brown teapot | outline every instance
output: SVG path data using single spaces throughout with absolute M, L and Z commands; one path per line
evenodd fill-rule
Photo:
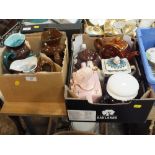
M 65 45 L 63 44 L 58 45 L 54 46 L 50 46 L 46 43 L 44 43 L 44 45 L 42 47 L 41 52 L 44 53 L 49 57 L 56 63 L 61 66 L 62 66 L 62 63 L 64 55 Z
M 108 59 L 112 57 L 119 56 L 121 58 L 127 58 L 129 61 L 134 57 L 138 55 L 138 51 L 135 51 L 131 52 L 131 48 L 129 46 L 127 42 L 120 37 L 115 37 L 114 39 L 107 41 L 103 38 L 101 39 L 96 39 L 94 42 L 95 49 L 97 50 L 102 59 Z
M 62 33 L 56 29 L 55 28 L 52 28 L 48 29 L 48 31 L 43 32 L 41 38 L 42 45 L 41 48 L 41 52 L 45 54 L 49 57 L 56 63 L 61 66 L 62 66 L 62 65 L 64 54 L 65 46 L 66 48 L 65 44 L 61 44 L 60 42 L 62 35 Z
M 92 61 L 94 65 L 95 66 L 99 67 L 100 65 L 100 58 L 97 52 L 94 51 L 90 49 L 86 49 L 82 51 L 78 54 L 78 55 L 76 59 L 77 59 L 77 61 L 75 65 L 76 69 L 80 69 L 81 67 L 81 63 L 89 61 Z
M 62 35 L 62 33 L 58 30 L 55 28 L 49 28 L 48 30 L 43 32 L 41 38 L 42 43 L 47 43 L 49 45 L 58 45 L 60 42 Z

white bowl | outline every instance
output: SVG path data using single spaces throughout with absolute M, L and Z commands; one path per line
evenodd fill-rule
M 113 75 L 108 79 L 107 86 L 107 90 L 108 94 L 114 98 L 114 99 L 124 101 L 128 101 L 133 99 L 138 95 L 139 85 L 139 84 L 136 78 L 129 74 L 120 72 L 121 73 L 117 73 Z

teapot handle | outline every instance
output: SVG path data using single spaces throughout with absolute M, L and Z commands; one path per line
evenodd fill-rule
M 133 65 L 131 65 L 131 75 L 134 75 L 136 72 L 136 67 Z
M 96 40 L 95 38 L 94 45 L 95 49 L 97 50 L 101 50 L 103 48 L 103 44 L 102 39 L 97 38 Z
M 134 51 L 130 52 L 126 52 L 126 57 L 129 61 L 134 57 L 139 55 L 139 52 L 137 51 Z

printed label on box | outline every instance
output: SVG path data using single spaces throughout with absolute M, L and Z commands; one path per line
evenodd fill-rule
M 84 121 L 96 121 L 96 111 L 90 111 L 76 110 L 68 110 L 68 114 L 69 120 Z
M 31 27 L 25 27 L 24 26 L 23 31 L 30 31 L 31 29 Z
M 33 82 L 37 81 L 37 78 L 36 77 L 25 77 L 26 81 L 35 81 Z

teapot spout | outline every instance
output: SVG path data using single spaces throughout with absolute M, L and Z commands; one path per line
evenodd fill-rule
M 126 53 L 126 57 L 129 61 L 133 59 L 134 57 L 139 55 L 139 52 L 138 51 L 134 51 L 132 52 L 128 52 Z

